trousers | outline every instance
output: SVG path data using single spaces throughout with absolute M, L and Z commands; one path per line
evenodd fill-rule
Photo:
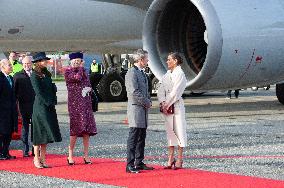
M 32 122 L 30 117 L 26 116 L 22 116 L 23 123 L 22 130 L 22 140 L 24 145 L 23 150 L 23 152 L 28 153 L 29 151 L 29 140 L 28 142 L 29 131 L 31 123 Z
M 7 156 L 9 153 L 9 148 L 11 140 L 12 134 L 3 134 L 1 135 L 0 136 L 0 155 L 5 156 Z
M 127 166 L 137 166 L 141 164 L 144 159 L 144 153 L 146 134 L 146 128 L 140 128 L 130 127 L 128 140 L 127 141 Z

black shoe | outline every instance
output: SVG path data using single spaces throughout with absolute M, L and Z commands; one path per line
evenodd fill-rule
M 87 164 L 92 164 L 92 162 L 90 161 L 86 161 L 85 157 L 84 159 L 84 163 Z
M 141 170 L 154 170 L 154 168 L 152 167 L 147 166 L 147 165 L 143 163 L 141 164 L 136 166 L 136 169 Z
M 8 160 L 7 156 L 0 154 L 0 160 Z
M 9 154 L 5 157 L 7 157 L 7 159 L 16 159 L 16 156 L 13 156 Z
M 23 157 L 30 157 L 29 153 L 28 152 L 24 152 Z
M 70 162 L 68 158 L 67 157 L 67 161 L 68 165 L 75 165 L 75 162 Z
M 134 167 L 132 166 L 127 166 L 126 168 L 126 172 L 129 173 L 139 173 L 140 171 Z

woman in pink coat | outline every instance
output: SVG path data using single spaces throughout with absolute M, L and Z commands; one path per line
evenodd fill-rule
M 92 92 L 91 85 L 87 74 L 83 66 L 83 54 L 80 52 L 69 54 L 71 65 L 65 72 L 65 77 L 68 93 L 68 108 L 70 119 L 70 136 L 69 155 L 67 161 L 69 165 L 74 165 L 73 154 L 76 141 L 77 137 L 83 137 L 84 155 L 84 160 L 85 164 L 90 164 L 92 163 L 88 155 L 89 149 L 89 137 L 97 134 L 96 125 L 92 109 L 92 104 L 91 99 L 90 92 Z

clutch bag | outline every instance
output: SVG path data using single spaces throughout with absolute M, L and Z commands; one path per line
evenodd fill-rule
M 167 113 L 170 114 L 174 114 L 174 104 L 173 104 L 168 108 Z M 160 112 L 163 112 L 163 108 L 161 102 L 160 105 Z

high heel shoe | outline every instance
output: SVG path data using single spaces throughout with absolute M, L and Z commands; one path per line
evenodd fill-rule
M 40 160 L 40 163 L 43 168 L 52 168 L 50 166 L 45 163 L 45 160 Z
M 90 161 L 86 161 L 85 157 L 84 159 L 84 163 L 87 164 L 92 164 L 92 162 Z
M 70 162 L 68 158 L 67 157 L 67 161 L 68 165 L 75 165 L 75 162 Z
M 163 168 L 165 169 L 173 169 L 171 168 L 175 169 L 175 165 L 176 161 L 175 159 L 171 162 L 170 166 L 167 166 Z
M 38 161 L 40 160 L 35 160 L 34 158 L 33 162 L 34 166 L 39 169 L 40 169 L 44 168 L 40 162 Z
M 182 168 L 183 162 L 183 160 L 177 160 L 176 164 L 175 169 L 182 169 L 183 167 Z

